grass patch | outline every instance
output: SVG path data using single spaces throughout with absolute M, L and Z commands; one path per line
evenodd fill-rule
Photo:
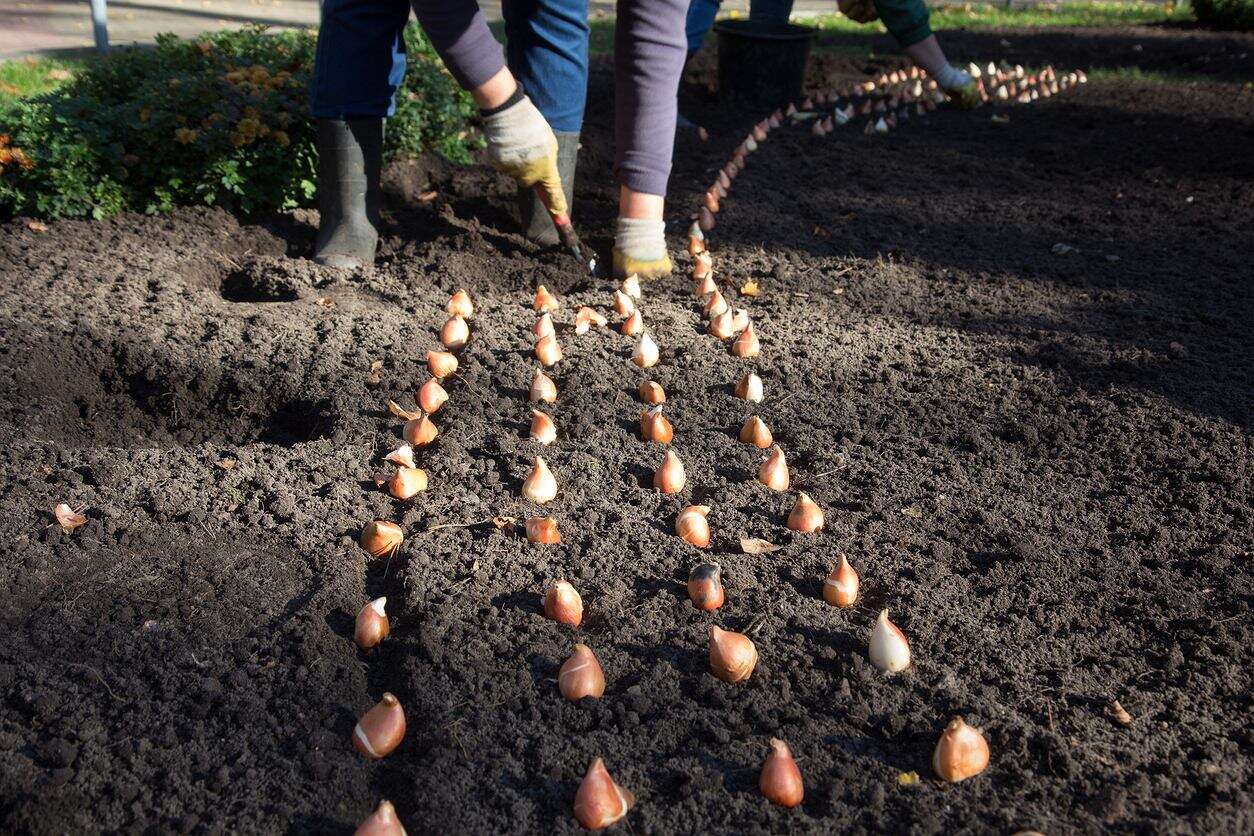
M 1008 9 L 995 5 L 979 3 L 931 9 L 931 25 L 934 30 L 962 28 L 1039 27 L 1051 26 L 1078 27 L 1145 24 L 1192 21 L 1192 13 L 1189 6 L 1164 5 L 1139 2 L 1066 2 L 1055 4 L 1045 4 L 1029 8 Z M 860 24 L 838 14 L 805 18 L 802 23 L 832 32 L 866 33 L 869 25 L 879 32 L 886 31 L 881 23 Z
M 69 82 L 83 65 L 82 61 L 32 57 L 24 57 L 0 62 L 0 102 L 3 102 L 50 92 Z
M 1162 85 L 1178 85 L 1211 84 L 1227 81 L 1233 83 L 1240 83 L 1241 79 L 1231 79 L 1192 73 L 1156 70 L 1146 70 L 1136 67 L 1118 67 L 1114 68 L 1095 68 L 1087 73 L 1091 80 L 1108 80 L 1137 82 Z

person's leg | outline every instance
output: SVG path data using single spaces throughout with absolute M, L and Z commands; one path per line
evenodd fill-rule
M 313 258 L 323 265 L 354 269 L 373 261 L 378 239 L 381 167 L 384 118 L 394 111 L 394 95 L 404 78 L 405 56 L 402 32 L 410 10 L 405 0 L 324 0 L 311 89 L 311 111 L 318 121 L 320 227 Z
M 678 85 L 688 50 L 683 28 L 689 0 L 619 0 L 615 40 L 616 148 L 615 172 L 620 186 L 620 213 L 614 251 L 614 271 L 621 276 L 635 273 L 646 279 L 669 274 L 671 267 L 664 240 L 663 204 L 671 167 L 676 123 Z
M 568 204 L 572 204 L 578 147 L 586 100 L 588 71 L 588 0 L 503 0 L 502 7 L 506 28 L 508 66 L 553 130 L 558 142 L 558 171 Z M 548 213 L 532 189 L 520 189 L 519 208 L 524 235 L 531 241 L 550 246 L 559 243 L 556 230 Z
M 702 47 L 704 40 L 714 23 L 721 4 L 721 0 L 691 0 L 686 16 L 685 31 L 689 58 Z

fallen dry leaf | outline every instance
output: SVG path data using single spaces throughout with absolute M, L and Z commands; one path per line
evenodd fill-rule
M 901 551 L 905 551 L 909 543 L 908 538 L 904 535 L 899 538 L 896 544 L 896 548 Z
M 227 457 L 229 458 L 224 458 L 216 462 L 215 465 L 225 471 L 231 471 L 237 466 L 237 459 Z
M 923 511 L 916 506 L 908 506 L 902 509 L 901 513 L 906 516 L 916 519 L 921 519 L 923 515 Z
M 54 507 L 53 512 L 57 522 L 64 533 L 68 534 L 72 533 L 75 529 L 85 524 L 88 520 L 80 511 L 76 511 L 70 507 L 67 503 L 59 503 Z
M 516 518 L 503 516 L 492 517 L 491 523 L 499 530 L 505 530 L 510 527 L 516 522 Z
M 334 307 L 334 302 L 329 297 L 323 296 L 315 299 L 315 304 L 322 307 L 327 308 Z
M 1119 725 L 1124 726 L 1129 726 L 1132 722 L 1133 718 L 1122 706 L 1118 700 L 1114 700 L 1105 709 L 1106 716 Z
M 743 553 L 753 555 L 769 553 L 780 549 L 783 547 L 765 540 L 757 538 L 742 538 L 740 541 L 740 546 Z
M 381 382 L 382 370 L 384 365 L 382 361 L 376 360 L 371 363 L 369 373 L 367 377 L 367 383 L 370 385 L 376 385 Z
M 920 783 L 920 777 L 916 771 L 909 771 L 898 774 L 897 783 L 901 786 L 912 786 Z
M 418 198 L 419 202 L 426 203 L 433 201 L 438 195 L 438 191 L 432 190 L 420 194 Z
M 412 412 L 404 409 L 393 400 L 388 400 L 387 405 L 388 411 L 397 418 L 407 421 L 422 417 L 422 413 L 419 411 Z
M 44 223 L 37 221 L 30 221 L 27 225 L 30 230 L 37 233 L 47 232 L 48 227 Z
M 756 281 L 751 280 L 740 287 L 740 294 L 751 297 L 755 297 L 759 295 L 759 287 Z

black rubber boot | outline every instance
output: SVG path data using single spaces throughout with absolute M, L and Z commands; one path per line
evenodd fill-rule
M 384 119 L 379 118 L 346 120 L 318 120 L 320 226 L 314 257 L 315 262 L 330 267 L 354 269 L 373 263 L 378 241 L 381 167 Z
M 520 189 L 518 196 L 521 225 L 524 236 L 531 242 L 544 246 L 558 246 L 559 239 L 550 215 L 535 193 L 534 189 Z M 572 205 L 580 133 L 556 133 L 558 148 L 557 162 L 560 179 L 568 205 Z

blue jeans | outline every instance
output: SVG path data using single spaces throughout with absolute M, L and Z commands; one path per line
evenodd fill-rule
M 689 54 L 696 52 L 703 44 L 706 35 L 712 27 L 721 4 L 721 0 L 691 0 L 687 15 L 685 27 Z M 787 22 L 792 10 L 793 0 L 750 0 L 750 18 L 756 21 L 773 22 Z
M 406 57 L 402 33 L 410 14 L 410 0 L 323 0 L 311 97 L 312 114 L 317 118 L 367 118 L 391 116 L 395 111 L 394 97 L 404 78 Z M 585 106 L 588 68 L 588 0 L 503 0 L 502 6 L 506 24 L 508 65 L 555 132 L 577 132 L 581 129 Z

